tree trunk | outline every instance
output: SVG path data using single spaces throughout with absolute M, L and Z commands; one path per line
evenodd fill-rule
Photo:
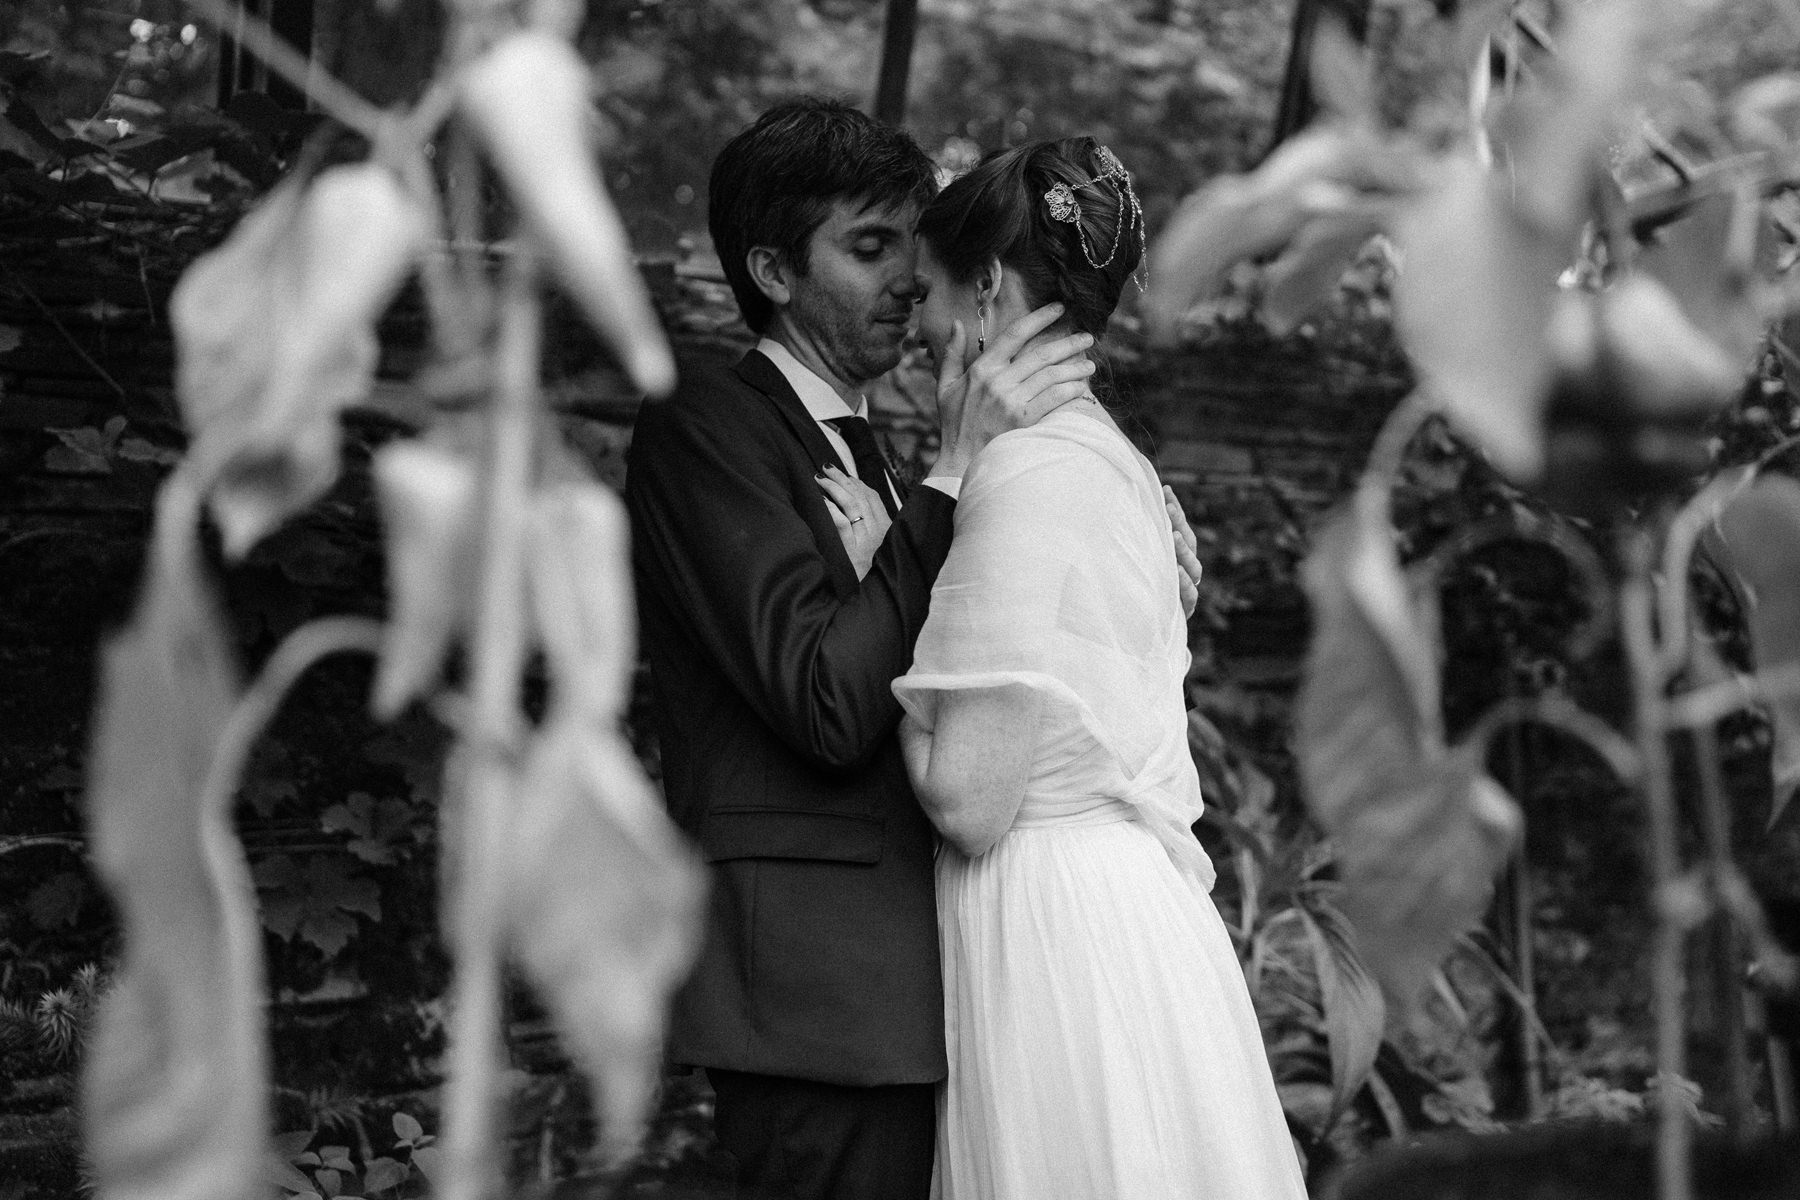
M 918 0 L 887 0 L 879 75 L 874 104 L 873 115 L 882 122 L 897 126 L 904 123 L 910 65 L 917 26 Z

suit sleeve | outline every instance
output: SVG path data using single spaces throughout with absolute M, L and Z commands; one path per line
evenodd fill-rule
M 909 665 L 914 641 L 924 621 L 932 585 L 950 545 L 955 502 L 937 489 L 915 487 L 857 590 L 840 597 L 818 542 L 798 507 L 814 498 L 797 496 L 789 432 L 755 398 L 722 394 L 646 407 L 634 433 L 627 481 L 637 548 L 649 601 L 667 605 L 680 614 L 680 622 L 782 740 L 823 767 L 849 767 L 868 759 L 892 732 L 901 712 L 889 686 Z

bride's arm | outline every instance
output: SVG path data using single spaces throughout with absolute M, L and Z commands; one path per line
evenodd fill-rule
M 984 853 L 1009 829 L 1020 807 L 1036 750 L 1042 695 L 1036 688 L 1016 685 L 993 689 L 951 690 L 939 700 L 934 731 L 927 731 L 909 716 L 903 720 L 900 731 L 903 754 L 917 795 L 926 814 L 946 840 L 971 857 Z

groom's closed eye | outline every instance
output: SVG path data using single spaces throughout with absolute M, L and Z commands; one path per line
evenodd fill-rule
M 875 261 L 887 252 L 893 243 L 893 239 L 878 235 L 867 235 L 857 239 L 852 248 L 853 254 L 866 261 Z
M 897 226 L 880 221 L 868 221 L 856 225 L 845 231 L 850 252 L 859 258 L 874 259 L 892 251 L 907 239 L 904 231 Z

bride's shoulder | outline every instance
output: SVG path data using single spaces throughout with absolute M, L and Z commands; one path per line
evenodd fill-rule
M 1071 484 L 1089 482 L 1098 485 L 1118 472 L 1117 453 L 1111 444 L 1119 435 L 1090 418 L 1056 411 L 1031 426 L 1000 434 L 975 458 L 964 486 L 964 490 L 1005 486 L 1013 489 L 1035 482 L 1062 494 L 1069 494 Z

